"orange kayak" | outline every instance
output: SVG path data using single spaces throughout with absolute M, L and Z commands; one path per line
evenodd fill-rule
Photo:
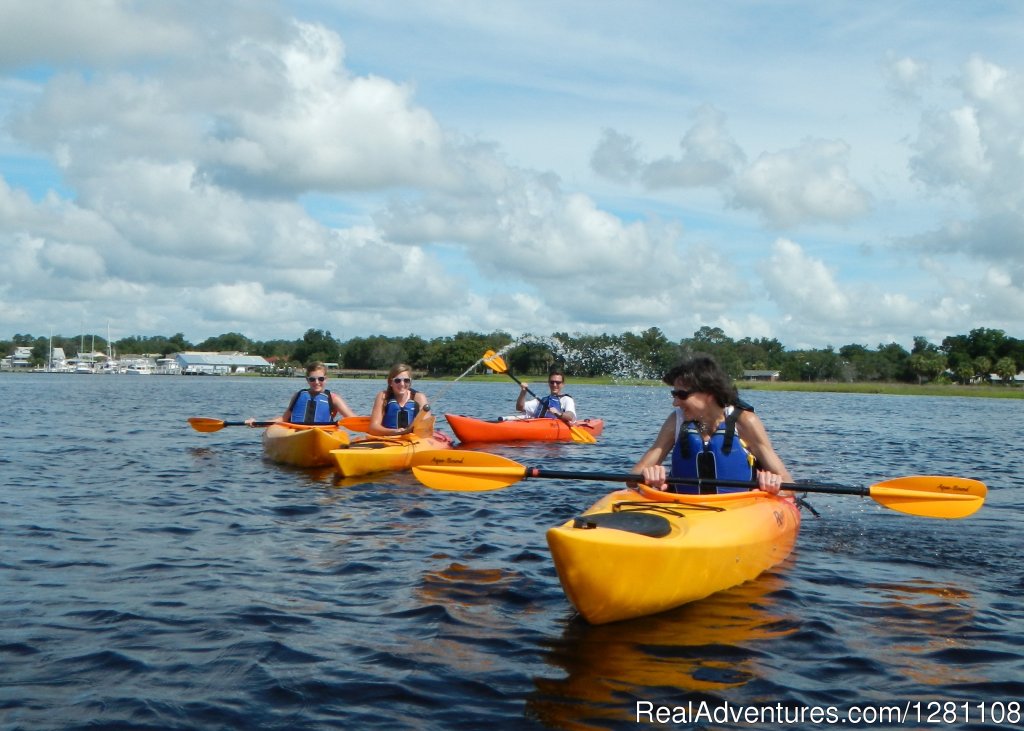
M 549 441 L 574 441 L 569 426 L 557 419 L 541 418 L 506 419 L 490 421 L 454 414 L 446 414 L 445 418 L 460 442 Z M 603 431 L 603 419 L 585 419 L 575 422 L 574 426 L 587 432 L 597 438 Z

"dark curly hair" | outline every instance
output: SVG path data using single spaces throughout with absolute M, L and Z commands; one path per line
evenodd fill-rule
M 677 379 L 681 379 L 688 389 L 713 395 L 720 406 L 736 405 L 738 401 L 738 392 L 731 378 L 711 355 L 701 353 L 696 353 L 668 371 L 662 379 L 668 386 L 674 386 Z

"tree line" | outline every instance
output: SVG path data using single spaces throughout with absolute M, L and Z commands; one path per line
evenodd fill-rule
M 436 377 L 461 375 L 488 350 L 501 351 L 512 372 L 537 375 L 558 364 L 570 376 L 604 376 L 645 379 L 658 378 L 689 353 L 711 353 L 735 379 L 747 371 L 777 372 L 783 381 L 955 382 L 964 384 L 990 381 L 994 375 L 1006 383 L 1024 369 L 1024 342 L 997 329 L 977 328 L 964 335 L 946 336 L 939 345 L 917 335 L 910 351 L 896 343 L 880 344 L 874 349 L 858 344 L 816 349 L 787 350 L 776 338 L 730 338 L 721 328 L 703 326 L 690 337 L 673 342 L 657 326 L 638 333 L 590 335 L 559 332 L 543 337 L 529 335 L 515 338 L 501 330 L 486 334 L 469 331 L 428 340 L 416 335 L 355 337 L 343 342 L 324 330 L 310 329 L 298 340 L 254 341 L 239 333 L 227 333 L 192 344 L 180 332 L 172 336 L 130 336 L 110 343 L 114 353 L 168 355 L 181 351 L 242 352 L 263 356 L 282 369 L 292 369 L 317 359 L 344 369 L 385 370 L 398 361 Z M 32 346 L 33 366 L 45 365 L 51 338 L 17 333 L 10 341 L 0 341 L 0 352 L 12 353 L 15 346 Z M 52 336 L 53 347 L 62 347 L 67 354 L 77 353 L 83 341 L 96 351 L 105 352 L 109 343 L 100 335 L 77 335 L 68 337 Z

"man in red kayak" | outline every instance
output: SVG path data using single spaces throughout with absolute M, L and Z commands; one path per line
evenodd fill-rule
M 516 409 L 531 418 L 557 418 L 568 424 L 573 424 L 576 419 L 576 408 L 574 400 L 571 396 L 562 392 L 565 381 L 564 373 L 560 368 L 554 367 L 549 371 L 548 379 L 549 395 L 539 398 L 526 399 L 529 393 L 529 385 L 525 383 L 520 383 L 521 391 L 516 402 Z

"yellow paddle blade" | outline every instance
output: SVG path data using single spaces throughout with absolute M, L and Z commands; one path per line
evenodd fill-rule
M 870 485 L 869 496 L 881 505 L 894 510 L 918 516 L 949 519 L 969 516 L 981 508 L 987 495 L 987 487 L 981 481 L 961 477 L 939 476 L 905 476 Z
M 597 442 L 596 438 L 590 432 L 583 428 L 576 426 L 570 426 L 570 434 L 573 442 L 592 444 Z
M 497 355 L 494 350 L 488 350 L 484 355 L 482 360 L 485 365 L 496 373 L 507 373 L 508 369 L 507 365 L 502 357 Z
M 434 427 L 436 419 L 434 415 L 425 409 L 419 412 L 415 418 L 412 425 L 412 433 L 421 438 L 428 438 L 432 436 L 434 431 Z
M 355 416 L 351 417 L 345 417 L 339 420 L 338 424 L 352 431 L 362 432 L 366 432 L 369 430 L 370 420 L 370 416 Z
M 188 421 L 192 428 L 200 432 L 209 433 L 218 431 L 222 429 L 226 426 L 226 422 L 222 420 L 205 417 L 190 417 Z
M 449 491 L 486 491 L 504 488 L 525 478 L 526 470 L 521 464 L 497 455 L 465 450 L 433 450 L 420 452 L 414 456 L 411 464 L 413 475 L 423 484 L 431 489 Z

